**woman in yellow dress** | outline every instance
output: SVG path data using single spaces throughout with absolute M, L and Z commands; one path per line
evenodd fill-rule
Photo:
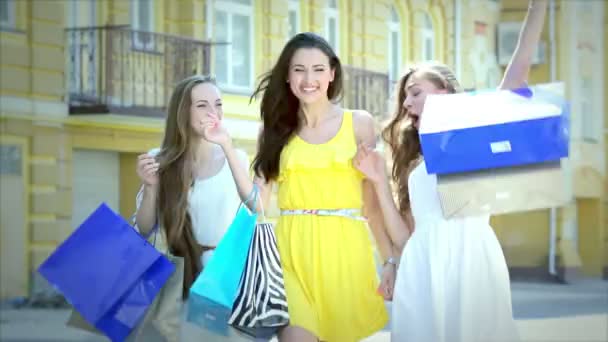
M 254 95 L 262 94 L 261 105 L 261 117 L 263 124 L 253 165 L 256 176 L 254 181 L 260 188 L 262 202 L 268 203 L 273 184 L 278 184 L 278 203 L 281 213 L 276 228 L 277 242 L 282 263 L 291 324 L 278 334 L 281 341 L 319 341 L 342 342 L 358 341 L 382 329 L 387 324 L 387 314 L 383 299 L 390 299 L 395 275 L 393 248 L 382 226 L 383 222 L 373 188 L 351 164 L 359 143 L 375 146 L 374 122 L 370 114 L 361 110 L 345 110 L 333 103 L 341 96 L 343 79 L 340 61 L 326 41 L 315 33 L 299 33 L 287 43 L 272 70 L 263 77 Z M 224 149 L 242 199 L 246 199 L 254 186 L 248 175 L 242 171 L 228 134 L 214 115 L 210 114 L 202 123 L 206 130 L 206 139 L 219 145 Z M 373 246 L 366 221 L 368 221 L 381 255 L 385 260 L 380 287 L 373 256 Z

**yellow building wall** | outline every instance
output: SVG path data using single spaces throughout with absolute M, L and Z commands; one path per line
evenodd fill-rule
M 29 269 L 30 258 L 29 247 L 29 230 L 23 228 L 27 225 L 29 214 L 29 177 L 29 143 L 27 139 L 17 136 L 2 134 L 0 138 L 0 145 L 8 150 L 13 149 L 17 153 L 14 168 L 9 165 L 2 165 L 3 172 L 0 173 L 0 188 L 3 192 L 0 198 L 0 298 L 7 298 L 27 295 L 29 276 L 24 270 Z
M 67 107 L 63 102 L 66 92 L 65 82 L 64 29 L 65 11 L 63 2 L 55 3 L 40 1 L 16 1 L 16 31 L 0 31 L 0 108 L 2 115 L 43 115 L 60 117 L 67 115 Z M 66 230 L 63 225 L 71 218 L 71 182 L 69 178 L 71 166 L 71 151 L 69 139 L 64 132 L 61 124 L 52 124 L 44 120 L 33 122 L 9 122 L 2 120 L 0 131 L 3 137 L 12 136 L 24 139 L 29 147 L 24 153 L 28 177 L 22 190 L 28 199 L 24 224 L 21 230 L 26 235 L 26 244 L 23 249 L 28 267 L 21 269 L 27 281 L 21 285 L 26 293 L 29 289 L 30 270 L 38 265 L 54 248 L 57 242 Z
M 67 117 L 65 73 L 65 39 L 63 31 L 66 22 L 64 1 L 29 1 L 17 1 L 16 32 L 0 31 L 0 96 L 11 100 L 9 108 L 2 103 L 0 121 L 2 134 L 25 138 L 29 148 L 26 158 L 31 176 L 24 190 L 28 195 L 27 221 L 24 230 L 28 234 L 26 251 L 29 274 L 74 228 L 70 227 L 72 195 L 72 150 L 76 148 L 94 149 L 120 152 L 120 213 L 128 219 L 134 210 L 134 196 L 140 184 L 134 169 L 137 154 L 159 145 L 162 134 L 162 122 L 139 121 L 106 115 L 100 118 Z M 388 48 L 386 18 L 391 4 L 398 10 L 402 25 L 402 56 L 404 65 L 421 59 L 421 14 L 429 13 L 435 26 L 435 58 L 452 66 L 455 53 L 462 53 L 462 82 L 465 87 L 479 86 L 468 58 L 468 52 L 476 47 L 474 21 L 483 21 L 489 26 L 482 39 L 489 53 L 495 50 L 494 25 L 501 21 L 522 21 L 528 0 L 503 0 L 500 5 L 484 0 L 462 0 L 462 51 L 454 51 L 454 0 L 381 0 L 375 1 L 339 0 L 340 44 L 339 53 L 343 64 L 387 73 L 387 55 Z M 546 266 L 548 249 L 549 210 L 538 211 L 492 217 L 492 224 L 503 247 L 510 267 L 541 268 Z M 604 179 L 603 199 L 579 199 L 576 203 L 579 243 L 584 272 L 597 275 L 604 266 L 608 275 L 608 233 L 606 213 L 608 206 L 607 184 Z M 268 71 L 276 60 L 287 39 L 287 0 L 255 0 L 254 5 L 255 55 L 254 59 L 256 76 Z M 155 31 L 202 39 L 207 39 L 207 0 L 155 0 Z M 118 0 L 96 1 L 98 26 L 130 24 L 130 1 Z M 324 34 L 326 1 L 322 0 L 302 0 L 300 4 L 300 30 Z M 257 120 L 259 116 L 257 103 L 249 104 L 248 95 L 224 94 L 226 117 L 247 120 Z M 549 80 L 549 62 L 531 69 L 530 83 L 541 83 Z M 565 210 L 558 210 L 558 232 L 570 215 Z M 558 50 L 564 42 L 562 25 L 556 25 Z M 238 139 L 238 143 L 252 154 L 253 141 Z M 543 39 L 548 42 L 548 25 L 543 32 Z M 564 77 L 562 68 L 558 68 L 558 79 Z M 608 128 L 608 110 L 604 121 Z M 558 7 L 558 17 L 564 15 Z M 603 69 L 608 77 L 608 67 Z M 605 147 L 602 152 L 608 158 Z
M 578 217 L 579 241 L 578 245 L 579 251 L 582 262 L 582 271 L 587 275 L 596 277 L 602 276 L 605 265 L 603 258 L 605 251 L 606 236 L 605 231 L 602 227 L 602 221 L 601 210 L 602 202 L 597 199 L 577 199 Z
M 120 213 L 127 219 L 131 216 L 134 208 L 135 188 L 140 185 L 135 172 L 135 155 L 159 145 L 162 128 L 139 125 L 102 124 L 71 117 L 56 118 L 27 115 L 8 115 L 4 113 L 0 116 L 0 131 L 3 137 L 17 137 L 23 140 L 29 148 L 23 152 L 23 157 L 26 162 L 26 174 L 29 174 L 23 190 L 27 195 L 26 217 L 24 226 L 20 231 L 25 232 L 25 244 L 23 251 L 27 267 L 19 268 L 26 280 L 21 287 L 23 294 L 27 294 L 31 285 L 31 277 L 37 268 L 50 254 L 75 228 L 71 226 L 72 208 L 72 149 L 91 149 L 122 152 L 120 169 L 121 201 Z M 20 260 L 18 255 L 15 260 Z
M 272 68 L 282 49 L 286 41 L 287 23 L 286 19 L 288 10 L 287 2 L 279 0 L 260 0 L 256 4 L 255 12 L 256 16 L 254 20 L 256 28 L 256 37 L 260 37 L 260 44 L 255 44 L 256 54 L 256 66 L 255 75 L 260 75 L 267 72 Z M 235 101 L 241 102 L 246 99 L 248 102 L 247 96 L 242 96 L 242 99 Z M 257 109 L 253 107 L 248 109 L 243 108 L 246 112 Z
M 581 266 L 584 273 L 590 275 L 598 275 L 601 268 L 597 260 L 601 260 L 604 247 L 596 241 L 603 241 L 600 226 L 601 210 L 597 199 L 591 200 L 580 199 L 565 208 L 558 209 L 557 213 L 558 247 L 558 255 L 560 259 L 560 267 L 569 268 Z M 492 221 L 505 251 L 510 267 L 539 267 L 545 265 L 548 252 L 548 243 L 549 211 L 545 210 L 540 216 L 527 213 L 509 215 L 521 218 L 521 224 L 508 227 L 512 224 L 502 216 L 494 217 Z M 563 25 L 559 25 L 560 19 L 565 15 L 562 4 L 558 0 L 556 8 L 556 53 L 558 57 L 557 63 L 563 67 L 557 67 L 557 80 L 567 81 L 568 76 L 563 66 L 569 63 L 567 55 L 564 50 L 568 43 L 568 38 L 564 32 Z M 547 14 L 544 30 L 540 39 L 546 43 L 546 60 L 544 64 L 532 66 L 529 79 L 530 84 L 550 82 L 550 71 L 549 18 Z M 523 21 L 528 1 L 518 0 L 502 0 L 501 21 Z M 572 241 L 562 236 L 563 228 L 573 219 L 578 229 L 578 246 L 574 245 Z M 513 240 L 513 235 L 517 236 L 521 235 L 528 230 L 526 242 L 520 247 L 512 246 L 509 241 Z M 570 155 L 594 153 L 595 149 L 591 152 L 586 152 L 585 146 L 574 145 Z M 575 189 L 577 185 L 577 178 L 579 183 L 578 187 L 589 187 L 584 178 L 575 176 Z
M 185 0 L 181 1 L 164 1 L 164 12 L 165 16 L 164 21 L 165 22 L 164 31 L 158 31 L 161 32 L 165 32 L 177 35 L 190 37 L 201 40 L 206 38 L 206 19 L 203 15 L 207 12 L 206 5 L 206 1 L 202 0 Z
M 549 210 L 538 210 L 534 211 L 493 216 L 490 223 L 494 229 L 503 249 L 507 263 L 512 270 L 532 271 L 530 270 L 545 271 L 548 262 L 550 214 Z M 503 0 L 500 5 L 500 22 L 523 22 L 527 11 L 528 1 L 516 0 Z M 550 79 L 550 66 L 548 57 L 543 64 L 533 66 L 530 71 L 528 84 L 547 83 Z M 548 20 L 546 20 L 541 39 L 549 46 L 549 29 Z M 500 66 L 500 78 L 505 71 L 505 67 Z M 494 24 L 498 24 L 497 20 Z
M 573 170 L 573 188 L 576 199 L 578 234 L 578 250 L 581 260 L 581 269 L 584 274 L 590 276 L 599 276 L 607 265 L 603 260 L 607 251 L 606 244 L 606 230 L 604 222 L 603 198 L 605 191 L 605 172 L 602 157 L 606 155 L 606 146 L 600 134 L 599 141 L 588 141 L 579 134 L 571 145 L 571 159 Z M 577 74 L 572 76 L 578 80 L 582 79 L 593 80 L 599 77 L 596 73 L 597 63 L 605 62 L 605 55 L 600 59 L 596 60 L 594 55 L 602 54 L 605 50 L 595 49 L 601 41 L 605 41 L 605 36 L 601 37 L 603 27 L 578 27 L 571 36 L 577 40 L 568 49 L 576 48 L 579 60 L 572 62 L 577 63 Z M 605 11 L 606 4 L 599 2 L 591 2 L 586 4 L 587 8 L 577 12 L 581 23 L 593 23 L 595 14 L 593 10 L 603 5 Z M 589 113 L 573 113 L 573 118 L 582 125 L 582 116 Z M 561 6 L 575 5 L 575 3 L 562 0 Z M 590 39 L 590 35 L 599 30 L 597 40 Z M 583 47 L 588 44 L 592 46 L 591 52 L 585 52 Z M 572 14 L 570 13 L 561 20 L 572 20 Z M 601 116 L 606 114 L 598 112 L 592 114 Z M 606 88 L 606 78 L 604 78 L 604 92 Z M 606 102 L 604 98 L 604 113 L 606 110 Z M 575 79 L 569 79 L 570 83 Z
M 606 154 L 605 146 L 581 142 L 575 137 L 571 142 L 570 160 L 572 161 L 573 172 L 572 176 L 574 193 L 580 197 L 564 207 L 557 210 L 558 255 L 561 268 L 579 268 L 585 275 L 596 276 L 601 274 L 603 266 L 608 265 L 608 257 L 606 253 L 606 224 L 599 194 L 606 191 L 605 180 L 601 183 L 596 161 L 598 153 Z M 494 217 L 492 221 L 505 252 L 510 267 L 539 267 L 545 265 L 548 252 L 548 244 L 549 210 L 538 214 L 524 213 L 508 215 L 522 219 L 520 225 L 514 225 L 502 216 Z M 568 85 L 570 81 L 568 70 L 570 51 L 572 44 L 568 30 L 572 28 L 567 25 L 569 13 L 564 11 L 565 1 L 556 1 L 556 29 L 557 80 L 566 82 L 567 97 L 572 91 Z M 530 84 L 550 82 L 550 62 L 551 48 L 549 40 L 549 13 L 547 15 L 541 39 L 546 42 L 545 63 L 532 67 L 529 79 Z M 501 21 L 523 21 L 528 3 L 528 0 L 503 0 L 501 6 Z M 510 241 L 526 231 L 527 241 L 520 247 L 511 246 Z M 573 225 L 577 227 L 576 240 L 572 240 L 571 233 L 565 233 Z M 573 113 L 572 120 L 580 120 L 581 113 Z M 560 185 L 567 187 L 567 183 Z
M 604 250 L 603 261 L 604 259 L 603 271 L 604 279 L 608 279 L 608 176 L 604 175 L 604 184 L 602 194 L 602 198 L 603 206 L 601 211 L 602 213 L 602 217 L 601 224 L 603 228 L 604 240 Z M 604 40 L 604 152 L 605 170 L 608 170 L 608 93 L 608 45 Z M 608 39 L 608 6 L 604 3 L 604 39 Z
M 120 153 L 120 178 L 119 182 L 120 188 L 120 214 L 130 222 L 131 216 L 135 213 L 136 205 L 135 201 L 136 195 L 140 188 L 141 182 L 136 172 L 135 173 L 137 162 L 137 157 L 140 153 L 125 153 Z
M 528 212 L 494 216 L 491 220 L 491 224 L 500 242 L 508 264 L 511 269 L 538 269 L 546 265 L 548 258 L 549 238 L 549 215 L 548 210 L 537 210 Z
M 28 2 L 16 1 L 17 21 L 16 32 L 0 31 L 0 42 L 4 48 L 0 49 L 0 96 L 18 96 L 43 102 L 61 102 L 65 94 L 64 69 L 65 62 L 64 53 L 64 10 L 63 3 L 57 3 L 44 1 Z

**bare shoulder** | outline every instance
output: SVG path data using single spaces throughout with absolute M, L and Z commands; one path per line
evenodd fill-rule
M 360 143 L 364 143 L 373 147 L 375 146 L 375 123 L 374 119 L 370 113 L 365 110 L 352 110 L 353 122 L 353 126 L 356 139 L 358 144 Z
M 352 110 L 353 120 L 354 125 L 359 125 L 364 126 L 364 127 L 374 123 L 374 121 L 373 117 L 368 111 L 364 110 Z

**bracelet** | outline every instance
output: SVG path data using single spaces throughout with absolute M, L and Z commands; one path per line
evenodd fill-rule
M 384 262 L 383 266 L 386 266 L 388 264 L 392 264 L 390 265 L 396 266 L 397 264 L 395 259 L 392 256 L 390 257 Z

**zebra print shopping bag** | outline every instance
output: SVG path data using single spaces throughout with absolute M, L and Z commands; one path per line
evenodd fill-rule
M 249 250 L 246 267 L 243 273 L 238 293 L 229 322 L 232 327 L 252 337 L 269 339 L 277 333 L 279 329 L 289 324 L 288 308 L 284 286 L 283 273 L 273 227 L 270 223 L 260 223 L 256 225 Z

